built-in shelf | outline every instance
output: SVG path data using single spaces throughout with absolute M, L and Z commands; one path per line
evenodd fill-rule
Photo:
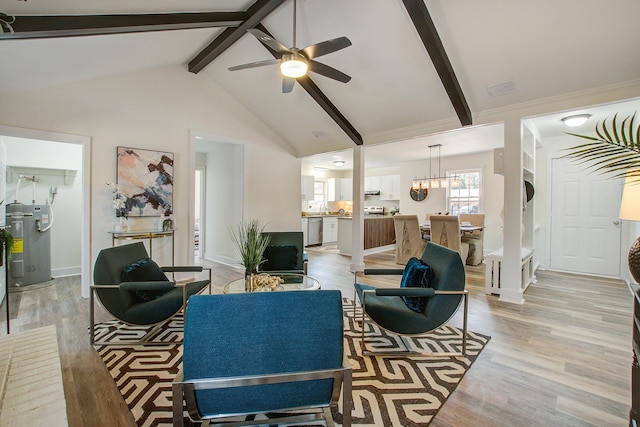
M 17 182 L 19 176 L 23 175 L 28 176 L 35 176 L 39 177 L 46 176 L 63 177 L 65 185 L 69 184 L 77 175 L 77 170 L 53 168 L 34 167 L 6 166 L 7 182 Z

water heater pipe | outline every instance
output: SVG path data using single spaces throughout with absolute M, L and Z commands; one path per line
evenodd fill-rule
M 19 175 L 18 178 L 16 187 L 14 203 L 18 204 L 18 196 L 20 184 L 23 177 L 23 175 Z

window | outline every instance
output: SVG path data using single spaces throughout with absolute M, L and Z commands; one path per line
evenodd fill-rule
M 450 214 L 455 215 L 463 213 L 480 213 L 481 191 L 481 169 L 471 169 L 473 170 L 453 171 L 448 171 L 446 176 L 450 177 L 450 185 L 447 192 L 447 204 Z
M 325 203 L 325 182 L 323 181 L 314 181 L 314 199 L 316 202 Z

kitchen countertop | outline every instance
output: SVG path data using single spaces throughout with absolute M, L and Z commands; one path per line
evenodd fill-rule
M 351 218 L 351 216 L 350 215 L 330 214 L 305 214 L 307 215 L 302 215 L 301 218 L 311 218 L 326 217 L 345 218 Z

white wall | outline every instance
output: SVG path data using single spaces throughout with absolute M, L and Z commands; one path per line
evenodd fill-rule
M 191 223 L 189 216 L 191 199 L 190 184 L 193 180 L 189 152 L 189 131 L 193 129 L 234 139 L 245 144 L 244 215 L 270 222 L 274 229 L 299 229 L 300 161 L 290 147 L 207 76 L 188 73 L 182 64 L 159 69 L 142 71 L 61 86 L 30 91 L 6 92 L 1 94 L 0 121 L 2 125 L 90 136 L 92 140 L 91 169 L 91 265 L 100 249 L 111 246 L 110 238 L 107 232 L 113 228 L 114 214 L 111 204 L 111 193 L 105 183 L 115 181 L 116 167 L 116 146 L 126 146 L 173 152 L 175 165 L 174 202 L 174 214 L 176 233 L 176 263 L 185 263 L 194 256 L 188 252 Z M 144 220 L 133 219 L 132 227 L 144 227 L 150 225 Z
M 70 144 L 4 136 L 0 136 L 7 148 L 7 166 L 66 169 L 77 171 L 77 175 L 66 183 L 63 177 L 44 174 L 37 175 L 40 180 L 35 186 L 35 204 L 45 205 L 51 198 L 50 187 L 55 186 L 58 192 L 52 203 L 53 223 L 51 230 L 51 260 L 52 276 L 57 277 L 75 274 L 80 274 L 81 260 L 81 227 L 82 207 L 81 203 L 82 191 L 82 145 Z M 22 180 L 19 191 L 18 203 L 31 204 L 33 199 L 33 183 Z M 0 195 L 0 199 L 4 198 L 7 203 L 13 203 L 16 198 L 17 179 L 12 179 L 6 186 L 6 195 Z

